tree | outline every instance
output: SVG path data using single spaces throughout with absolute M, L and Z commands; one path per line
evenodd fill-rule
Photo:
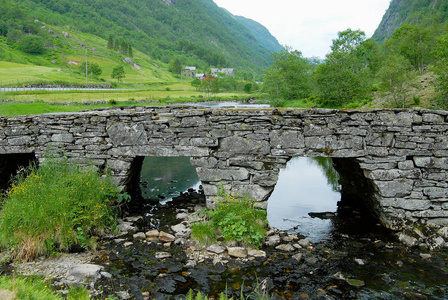
M 92 62 L 93 63 L 89 63 L 87 67 L 87 71 L 88 75 L 92 75 L 95 77 L 97 77 L 101 75 L 102 74 L 102 70 L 100 66 L 96 63 Z M 81 73 L 85 73 L 86 67 L 86 62 L 83 62 L 79 67 L 79 69 Z
M 331 47 L 332 52 L 328 54 L 324 63 L 319 65 L 313 75 L 317 88 L 317 94 L 322 104 L 333 106 L 343 106 L 357 98 L 361 98 L 365 96 L 369 89 L 373 75 L 373 71 L 376 67 L 377 59 L 375 43 L 365 39 L 365 33 L 359 30 L 354 30 L 348 29 L 338 33 L 338 39 L 334 39 Z
M 414 78 L 415 74 L 412 66 L 408 59 L 401 55 L 397 54 L 393 54 L 386 57 L 382 62 L 381 67 L 377 75 L 381 82 L 382 89 L 390 95 L 394 107 L 398 107 L 405 108 L 407 104 L 407 99 L 409 96 L 409 90 L 407 86 L 410 81 Z
M 401 27 L 394 31 L 394 32 L 390 39 L 385 42 L 384 47 L 386 54 L 392 53 L 396 53 L 401 55 L 408 59 L 411 62 L 415 69 L 422 73 L 424 72 L 426 66 L 432 59 L 430 50 L 433 44 L 432 36 L 428 32 L 427 30 L 417 25 L 403 24 Z
M 113 49 L 114 47 L 114 40 L 112 35 L 109 35 L 108 40 L 108 46 L 107 44 L 108 49 Z
M 117 79 L 118 84 L 119 83 L 121 79 L 125 77 L 125 72 L 124 67 L 120 65 L 121 66 L 114 67 L 111 76 L 112 78 Z
M 18 48 L 23 51 L 30 53 L 39 54 L 43 53 L 45 51 L 43 41 L 44 40 L 40 37 L 28 35 L 25 35 L 21 37 L 19 41 Z
M 264 78 L 263 91 L 273 98 L 279 98 L 287 100 L 306 98 L 310 96 L 312 87 L 311 84 L 311 75 L 310 77 L 311 66 L 310 62 L 306 59 L 302 57 L 302 53 L 299 51 L 288 49 L 284 49 L 282 52 L 272 54 L 274 61 L 272 66 L 266 69 Z
M 436 89 L 438 93 L 438 97 L 437 101 L 439 106 L 445 109 L 448 108 L 448 34 L 439 38 L 434 48 L 435 57 L 437 58 L 437 62 L 434 68 L 435 74 L 437 74 L 437 77 L 434 82 Z
M 180 74 L 182 70 L 182 66 L 179 59 L 177 57 L 176 59 L 172 59 L 169 63 L 169 71 L 170 71 L 174 74 Z
M 191 85 L 191 86 L 197 88 L 195 89 L 199 89 L 201 85 L 201 80 L 197 78 L 196 78 L 192 80 Z

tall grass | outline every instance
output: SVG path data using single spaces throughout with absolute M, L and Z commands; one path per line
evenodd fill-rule
M 116 220 L 114 202 L 118 194 L 116 188 L 107 177 L 103 178 L 92 168 L 81 168 L 71 164 L 64 158 L 59 159 L 49 158 L 41 167 L 32 166 L 16 178 L 9 191 L 4 197 L 0 220 L 0 245 L 14 249 L 12 254 L 15 259 L 24 260 L 32 259 L 37 255 L 47 255 L 57 251 L 67 251 L 84 248 L 86 249 L 95 248 L 96 244 L 96 236 L 114 227 Z

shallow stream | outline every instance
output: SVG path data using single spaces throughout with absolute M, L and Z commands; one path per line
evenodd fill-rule
M 105 241 L 105 249 L 109 253 L 99 261 L 111 275 L 111 279 L 102 279 L 96 283 L 97 288 L 104 291 L 104 295 L 111 295 L 118 291 L 127 290 L 133 299 L 177 299 L 192 289 L 214 297 L 225 291 L 230 296 L 239 297 L 241 292 L 247 296 L 263 286 L 272 299 L 448 299 L 448 256 L 446 251 L 434 252 L 406 248 L 396 241 L 390 232 L 381 227 L 366 213 L 361 210 L 337 204 L 340 199 L 337 181 L 327 167 L 332 165 L 326 161 L 314 162 L 309 159 L 302 158 L 291 161 L 286 169 L 281 171 L 279 182 L 268 204 L 268 218 L 271 225 L 287 233 L 295 234 L 312 242 L 310 247 L 290 252 L 277 250 L 263 245 L 267 257 L 244 259 L 231 259 L 216 261 L 206 258 L 191 266 L 184 247 L 174 244 L 169 247 L 159 244 L 133 240 L 131 235 L 125 236 L 121 242 L 111 240 Z M 154 229 L 170 232 L 170 226 L 180 223 L 174 216 L 180 212 L 193 212 L 196 206 L 204 203 L 204 197 L 193 191 L 198 189 L 200 184 L 188 158 L 146 158 L 142 170 L 140 183 L 144 200 L 134 202 L 128 211 L 129 216 L 142 216 L 137 224 L 142 232 Z M 160 259 L 155 256 L 161 252 L 169 252 L 171 257 Z M 303 254 L 299 261 L 293 256 L 299 253 Z M 125 241 L 132 241 L 133 245 L 125 246 Z M 172 197 L 183 192 L 183 197 Z M 331 174 L 328 180 L 323 174 Z

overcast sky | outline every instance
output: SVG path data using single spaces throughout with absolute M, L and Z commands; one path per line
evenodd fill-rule
M 371 37 L 376 29 L 389 5 L 391 0 L 265 0 L 213 0 L 217 5 L 226 9 L 233 14 L 252 19 L 262 24 L 276 37 L 280 44 L 301 51 L 305 57 L 317 56 L 323 59 L 329 51 L 333 39 L 337 38 L 337 33 L 348 28 L 355 30 L 359 29 L 365 32 L 367 37 Z

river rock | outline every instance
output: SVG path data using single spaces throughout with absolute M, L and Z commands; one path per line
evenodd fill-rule
M 207 251 L 218 254 L 220 254 L 226 251 L 227 250 L 223 247 L 219 245 L 215 244 L 211 245 L 211 246 L 207 248 Z
M 158 238 L 160 234 L 160 232 L 159 231 L 155 229 L 156 230 L 151 230 L 145 233 L 146 237 L 156 237 Z
M 158 252 L 155 254 L 155 258 L 161 260 L 161 259 L 170 258 L 172 255 L 170 253 L 166 252 Z
M 123 221 L 122 220 L 118 220 L 118 223 L 117 228 L 122 232 L 124 232 L 133 231 L 137 229 L 133 226 L 132 227 L 132 223 Z
M 420 257 L 424 259 L 427 259 L 428 260 L 432 257 L 431 254 L 424 253 L 420 253 Z
M 175 241 L 176 237 L 171 234 L 161 231 L 159 235 L 159 240 L 162 242 L 171 242 Z
M 279 235 L 273 235 L 268 237 L 265 243 L 267 246 L 272 247 L 279 245 L 281 241 L 281 239 Z
M 291 252 L 295 250 L 295 248 L 290 244 L 282 244 L 274 248 L 281 251 Z
M 253 249 L 248 249 L 248 255 L 254 257 L 266 257 L 266 252 L 261 250 Z
M 141 232 L 139 232 L 134 234 L 133 233 L 133 238 L 135 239 L 142 240 L 146 238 L 146 237 L 145 233 Z
M 356 258 L 354 260 L 358 265 L 362 266 L 366 265 L 365 264 L 364 260 Z
M 287 243 L 297 240 L 298 240 L 298 237 L 295 235 L 290 235 L 283 237 L 283 241 Z
M 227 249 L 228 253 L 231 257 L 242 258 L 246 258 L 248 255 L 248 250 L 242 247 L 229 247 Z
M 133 242 L 126 242 L 122 245 L 125 247 L 129 247 L 129 246 L 133 245 Z
M 310 247 L 311 245 L 310 241 L 306 239 L 302 239 L 298 241 L 298 243 L 301 247 L 306 248 Z
M 398 238 L 401 242 L 410 247 L 412 247 L 416 245 L 418 241 L 417 239 L 408 235 L 404 233 L 400 233 L 398 236 Z
M 191 231 L 187 226 L 182 223 L 175 225 L 171 227 L 171 228 L 175 233 L 176 236 L 181 237 L 186 237 L 190 235 Z
M 100 279 L 100 272 L 102 271 L 103 267 L 97 265 L 89 264 L 82 264 L 80 265 L 75 265 L 69 269 L 67 276 L 67 280 L 74 283 L 74 284 L 79 283 L 91 283 L 93 284 L 99 277 Z
M 189 214 L 185 213 L 180 213 L 176 215 L 176 219 L 181 220 L 187 219 L 189 216 Z
M 128 217 L 124 218 L 124 221 L 134 223 L 144 218 L 141 216 L 130 216 L 132 217 Z
M 292 258 L 298 262 L 299 262 L 303 259 L 303 255 L 302 253 L 298 253 L 298 254 L 292 256 L 291 258 Z

